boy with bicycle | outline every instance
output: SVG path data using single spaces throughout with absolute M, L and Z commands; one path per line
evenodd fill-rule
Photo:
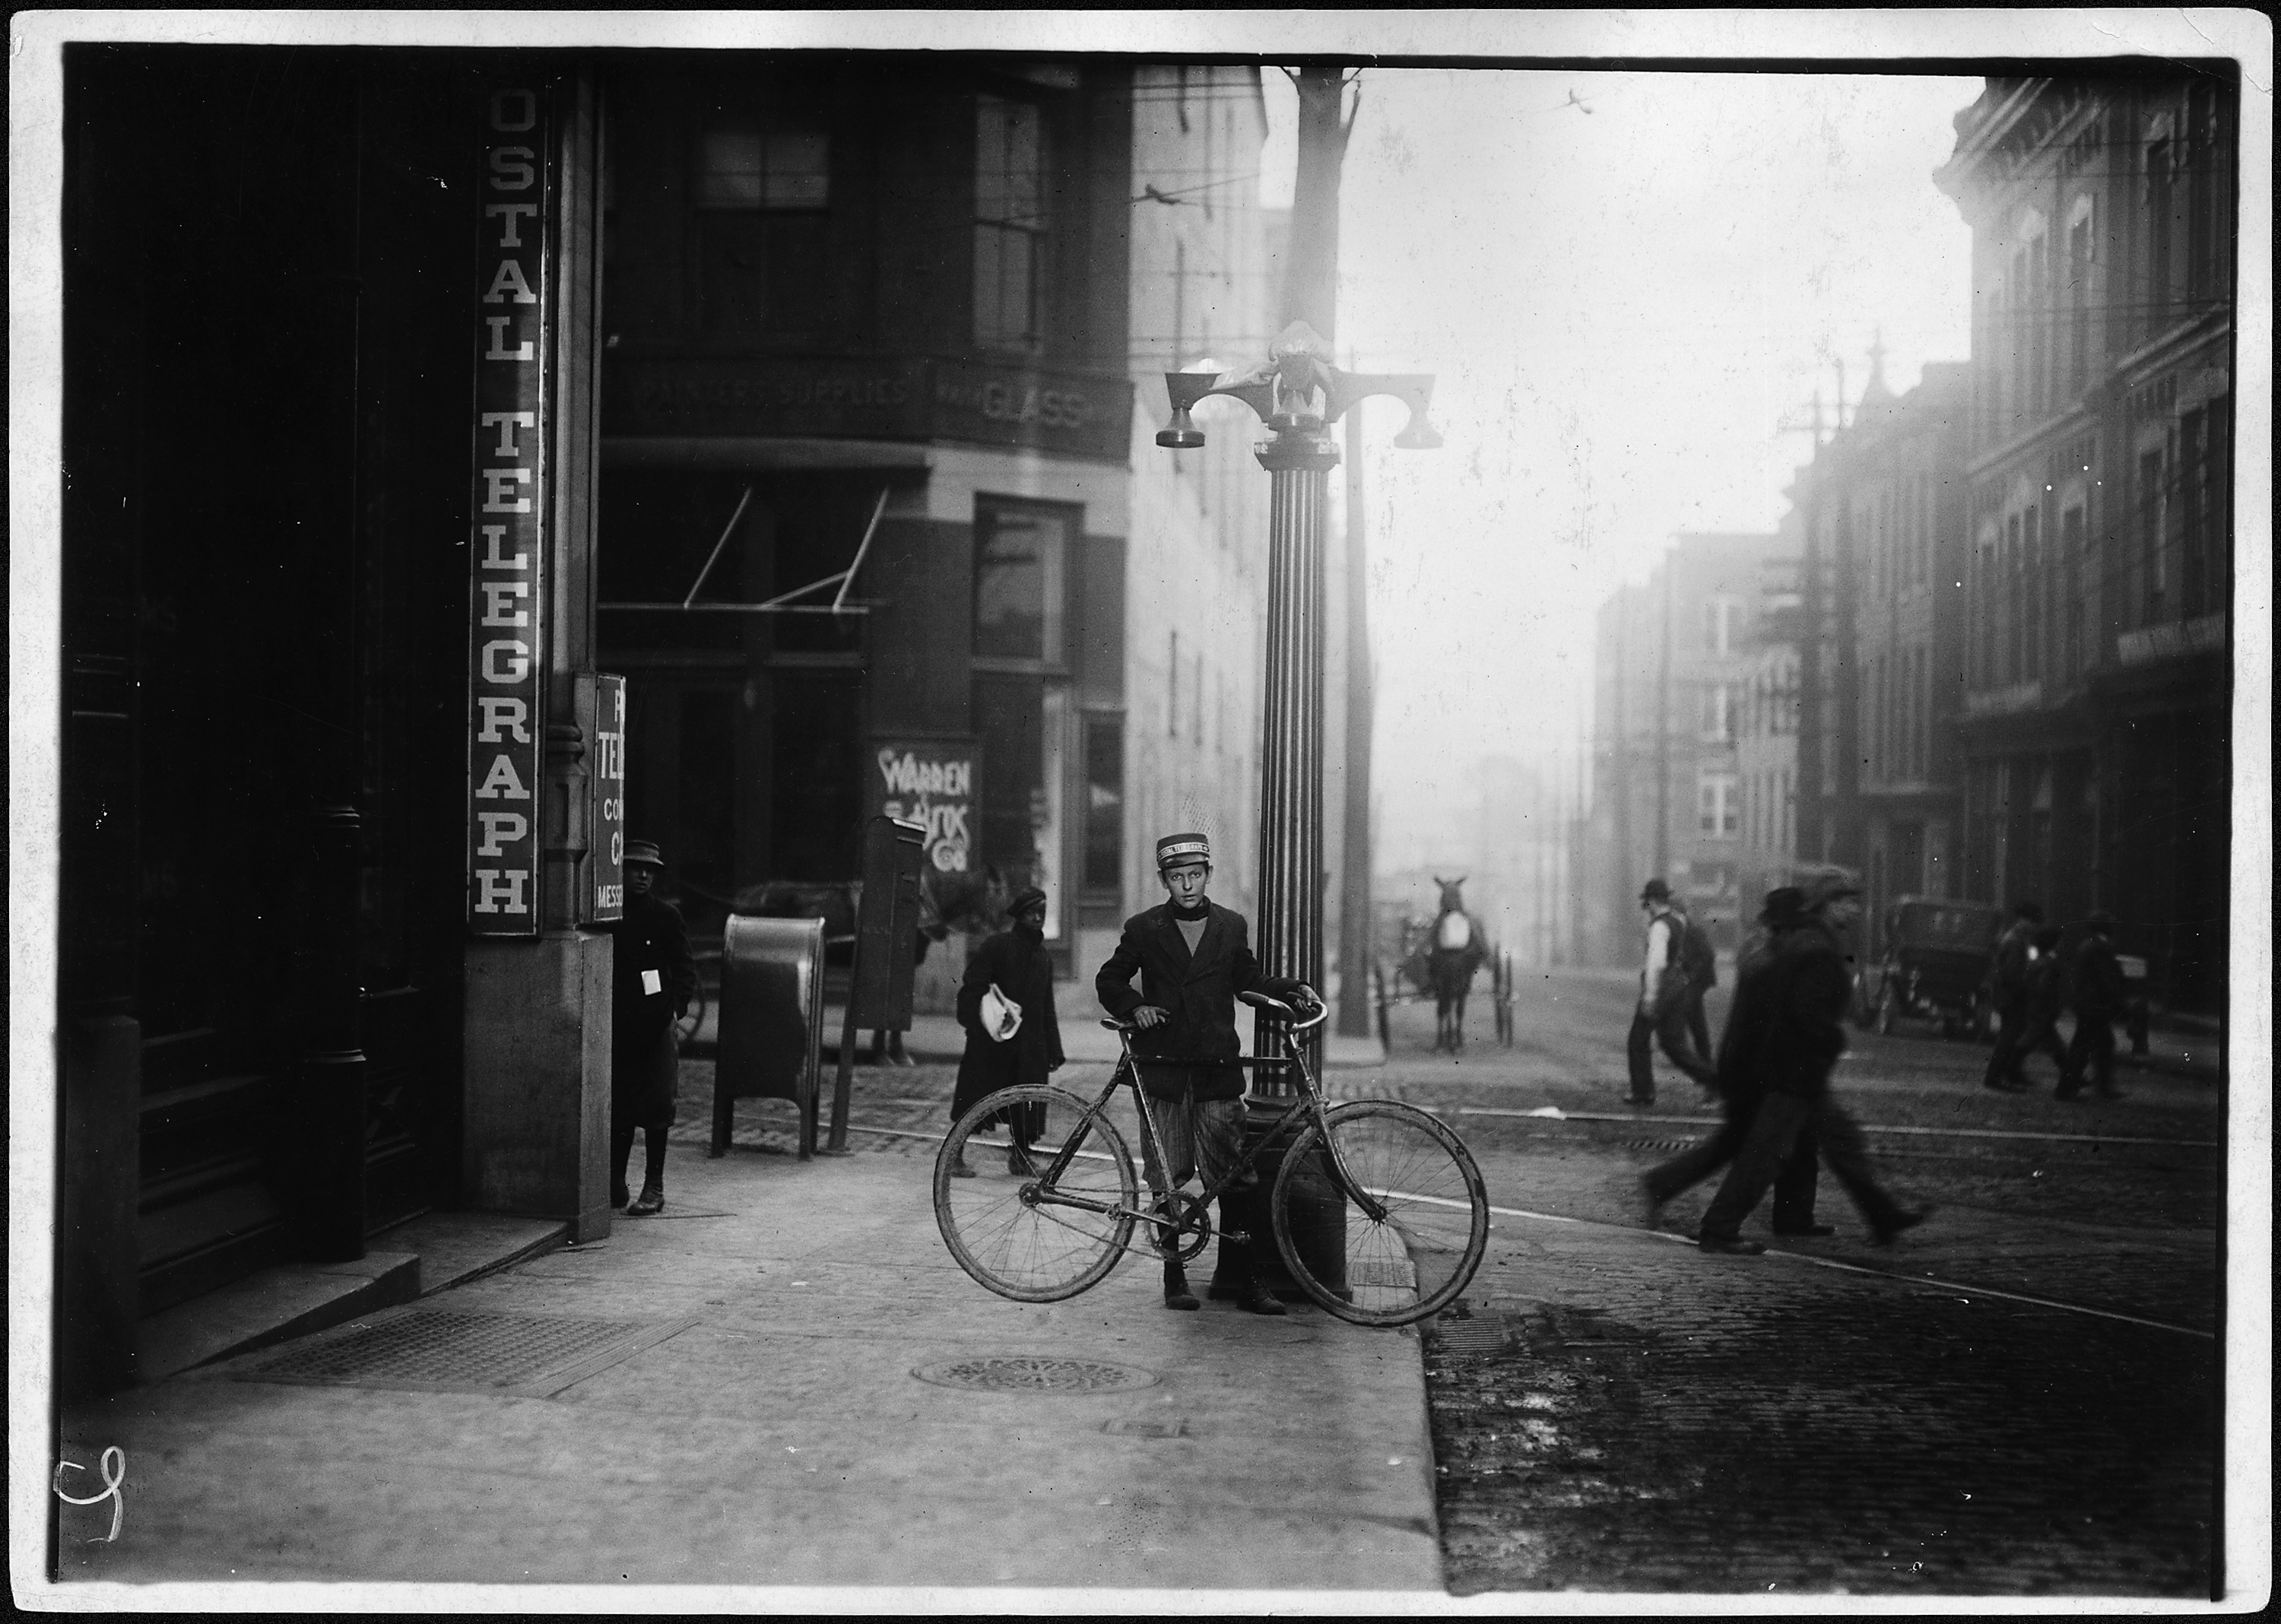
M 1114 1017 L 1133 1023 L 1133 1051 L 1144 1062 L 1139 1074 L 1169 1167 L 1157 1166 L 1153 1140 L 1142 1135 L 1151 1187 L 1177 1191 L 1199 1172 L 1207 1187 L 1243 1160 L 1245 1117 L 1240 1043 L 1234 1024 L 1236 993 L 1256 990 L 1311 1009 L 1314 995 L 1300 981 L 1264 975 L 1248 943 L 1248 924 L 1241 915 L 1210 902 L 1205 894 L 1211 870 L 1209 839 L 1199 832 L 1168 834 L 1156 842 L 1157 862 L 1167 900 L 1126 920 L 1117 948 L 1095 976 L 1099 1001 Z M 1250 1312 L 1280 1316 L 1287 1311 L 1259 1280 L 1247 1247 L 1228 1243 L 1222 1257 L 1237 1271 L 1236 1301 Z M 1192 1311 L 1200 1307 L 1178 1258 L 1164 1259 L 1164 1296 L 1166 1308 Z M 1242 1229 L 1233 1202 L 1257 1179 L 1248 1168 L 1220 1198 L 1220 1230 Z

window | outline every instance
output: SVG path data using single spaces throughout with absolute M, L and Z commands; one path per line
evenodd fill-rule
M 974 654 L 980 658 L 1059 664 L 1063 659 L 1065 564 L 1072 523 L 1068 514 L 1047 508 L 987 499 L 978 501 L 975 538 Z
M 2039 508 L 2030 506 L 2023 514 L 2023 554 L 2021 569 L 2023 602 L 2021 630 L 2022 680 L 2032 682 L 2041 679 L 2042 669 L 2045 573 L 2044 567 Z
M 733 337 L 812 333 L 828 324 L 835 281 L 829 274 L 829 137 L 819 129 L 763 126 L 719 114 L 697 139 L 691 191 L 695 214 L 699 320 L 707 332 Z
M 1701 834 L 1715 838 L 1730 838 L 1737 832 L 1739 814 L 1738 784 L 1735 775 L 1725 773 L 1705 773 L 1698 779 L 1698 828 Z
M 1739 628 L 1739 617 L 1743 606 L 1738 599 L 1722 595 L 1710 598 L 1704 603 L 1703 640 L 1705 653 L 1722 657 L 1734 653 Z
M 2164 455 L 2159 448 L 2140 454 L 2135 502 L 2138 521 L 2142 564 L 2142 604 L 2141 624 L 2153 624 L 2161 620 L 2167 590 L 2167 573 L 2163 540 L 2165 499 L 2162 487 Z
M 1734 735 L 1734 715 L 1733 695 L 1730 687 L 1724 684 L 1710 684 L 1700 692 L 1701 738 L 1707 742 L 1729 742 Z
M 2146 281 L 2146 296 L 2148 301 L 2148 334 L 2160 329 L 2173 318 L 2169 306 L 2174 290 L 2172 238 L 2172 217 L 2175 205 L 2171 143 L 2167 135 L 2146 146 L 2146 158 L 2148 270 Z
M 2084 608 L 2083 599 L 2083 552 L 2085 543 L 2084 510 L 2077 506 L 2063 511 L 2061 546 L 2063 556 L 2065 613 L 2061 676 L 2069 681 L 2080 675 L 2084 661 L 2083 636 Z
M 2209 542 L 2213 512 L 2212 464 L 2215 450 L 2210 438 L 2210 414 L 2203 409 L 2184 413 L 2180 421 L 2182 473 L 2181 487 L 2182 545 L 2180 580 L 2181 615 L 2190 618 L 2222 605 L 2224 597 L 2210 569 Z
M 2088 385 L 2092 374 L 2092 267 L 2093 251 L 2093 200 L 2086 196 L 2077 203 L 2077 216 L 2070 227 L 2068 236 L 2068 271 L 2070 285 L 2068 360 L 2071 397 L 2079 396 Z
M 974 257 L 974 313 L 976 339 L 986 345 L 1030 348 L 1039 337 L 1039 287 L 1045 229 L 1044 138 L 1040 110 L 1033 104 L 986 95 L 978 97 Z
M 2022 518 L 2015 513 L 2006 519 L 2005 553 L 2002 566 L 2005 596 L 2003 620 L 2007 630 L 2006 681 L 2016 684 L 2022 680 L 2022 640 L 2019 634 L 2024 598 L 2022 571 L 2024 560 L 2021 534 Z
M 1085 731 L 1085 767 L 1086 785 L 1082 883 L 1086 891 L 1115 893 L 1121 890 L 1124 828 L 1123 719 L 1098 715 L 1086 718 Z
M 1169 633 L 1167 672 L 1168 679 L 1166 712 L 1168 738 L 1179 738 L 1178 723 L 1179 714 L 1179 677 L 1180 664 L 1177 630 Z
M 696 206 L 706 209 L 769 210 L 818 210 L 829 205 L 828 136 L 817 131 L 762 131 L 747 128 L 715 128 L 701 135 L 695 191 Z

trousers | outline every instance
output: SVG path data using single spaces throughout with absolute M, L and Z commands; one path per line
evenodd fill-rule
M 1639 1103 L 1652 1103 L 1655 1098 L 1655 1082 L 1651 1061 L 1651 1041 L 1659 1044 L 1668 1061 L 1699 1085 L 1707 1088 L 1715 1086 L 1716 1070 L 1707 1059 L 1691 1049 L 1687 1027 L 1686 1001 L 1682 999 L 1656 1015 L 1635 1009 L 1627 1043 L 1631 1101 Z
M 1906 1210 L 1875 1181 L 1861 1131 L 1827 1091 L 1813 1100 L 1783 1093 L 1770 1094 L 1755 1112 L 1748 1136 L 1702 1220 L 1698 1234 L 1705 1239 L 1733 1239 L 1775 1181 L 1802 1133 L 1812 1131 L 1822 1158 L 1878 1238 L 1898 1232 Z
M 2087 1080 L 2100 1096 L 2110 1096 L 2116 1093 L 2114 1078 L 2116 1047 L 2113 1021 L 2105 1016 L 2077 1014 L 2073 1036 L 2068 1047 L 2060 1091 L 2064 1096 L 2078 1093 Z
M 1156 1132 L 1141 1135 L 1146 1174 L 1151 1190 L 1177 1190 L 1191 1178 L 1200 1176 L 1207 1188 L 1243 1161 L 1245 1106 L 1241 1098 L 1200 1100 L 1185 1092 L 1177 1098 L 1148 1098 L 1145 1104 Z M 1247 1165 L 1228 1188 L 1231 1193 L 1256 1184 L 1256 1174 Z
M 1756 1113 L 1756 1102 L 1738 1105 L 1729 1101 L 1723 1124 L 1704 1141 L 1650 1170 L 1643 1177 L 1649 1192 L 1658 1203 L 1669 1201 L 1734 1162 L 1747 1144 Z M 1800 1130 L 1789 1155 L 1782 1161 L 1773 1182 L 1774 1202 L 1771 1224 L 1777 1232 L 1803 1230 L 1813 1223 L 1820 1159 L 1818 1142 L 1811 1125 Z

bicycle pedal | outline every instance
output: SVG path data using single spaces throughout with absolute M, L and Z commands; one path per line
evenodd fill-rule
M 1218 1232 L 1220 1239 L 1232 1244 L 1240 1245 L 1249 1245 L 1251 1239 L 1248 1233 L 1231 1230 L 1223 1230 Z

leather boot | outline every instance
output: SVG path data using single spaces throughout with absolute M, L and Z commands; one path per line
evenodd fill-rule
M 1195 1311 L 1200 1308 L 1199 1299 L 1189 1290 L 1182 1264 L 1178 1259 L 1167 1258 L 1164 1264 L 1164 1303 L 1169 1310 Z
M 1259 1279 L 1252 1268 L 1249 1246 L 1230 1248 L 1230 1259 L 1239 1272 L 1234 1281 L 1234 1296 L 1239 1307 L 1249 1312 L 1271 1316 L 1282 1316 L 1287 1313 L 1286 1307 Z

